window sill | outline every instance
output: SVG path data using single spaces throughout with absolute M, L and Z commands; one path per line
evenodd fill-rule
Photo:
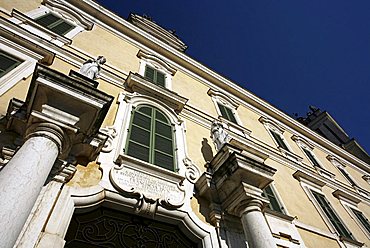
M 37 23 L 31 18 L 25 15 L 19 11 L 15 9 L 13 9 L 12 12 L 12 16 L 17 19 L 21 21 L 22 23 L 19 24 L 27 24 L 31 27 L 35 29 L 39 30 L 45 34 L 45 35 L 58 42 L 64 45 L 67 44 L 71 44 L 72 42 L 72 40 L 53 32 Z
M 277 217 L 286 221 L 290 223 L 292 223 L 295 218 L 296 217 L 294 217 L 287 215 L 284 213 L 277 211 L 271 209 L 266 207 L 264 210 L 264 214 L 265 213 L 272 216 Z
M 365 244 L 358 241 L 354 240 L 353 239 L 342 236 L 340 236 L 340 241 L 342 241 L 344 243 L 349 243 L 356 246 L 357 247 L 361 247 Z
M 250 137 L 252 131 L 238 124 L 232 122 L 228 120 L 221 116 L 219 116 L 218 119 L 223 123 L 227 125 L 228 129 L 228 130 L 245 138 Z
M 282 155 L 288 159 L 300 164 L 302 163 L 303 158 L 281 147 L 278 147 L 278 149 Z

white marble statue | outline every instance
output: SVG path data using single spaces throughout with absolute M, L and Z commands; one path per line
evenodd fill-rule
M 211 128 L 211 137 L 215 146 L 216 150 L 219 151 L 223 145 L 229 141 L 229 137 L 227 132 L 225 130 L 223 123 L 220 122 L 216 120 L 212 123 Z
M 81 74 L 91 79 L 95 80 L 99 78 L 99 73 L 101 69 L 101 67 L 106 61 L 105 57 L 101 56 L 98 56 L 97 59 L 90 59 L 84 62 L 80 69 L 80 74 Z

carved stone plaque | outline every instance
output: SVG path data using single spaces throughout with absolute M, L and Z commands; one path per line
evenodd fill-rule
M 133 167 L 122 165 L 123 166 L 112 168 L 110 175 L 111 180 L 114 186 L 118 189 L 126 193 L 133 194 L 138 194 L 144 196 L 147 200 L 159 201 L 159 203 L 173 207 L 178 207 L 182 206 L 185 198 L 185 193 L 184 189 L 180 186 L 179 182 L 175 182 L 168 179 L 164 176 L 161 177 L 143 170 Z

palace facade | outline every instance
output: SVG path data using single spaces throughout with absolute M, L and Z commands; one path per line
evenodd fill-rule
M 1 2 L 0 26 L 0 247 L 54 247 L 235 247 L 239 248 L 296 247 L 370 247 L 370 165 L 354 155 L 235 83 L 206 67 L 186 54 L 187 45 L 172 32 L 165 29 L 145 16 L 131 14 L 128 19 L 123 19 L 92 0 L 13 0 Z

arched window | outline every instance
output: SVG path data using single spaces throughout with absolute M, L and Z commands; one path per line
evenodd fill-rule
M 139 159 L 169 170 L 174 171 L 175 169 L 174 146 L 173 129 L 171 123 L 164 113 L 156 108 L 146 105 L 140 105 L 133 110 L 129 129 L 127 146 L 126 147 L 126 154 Z

